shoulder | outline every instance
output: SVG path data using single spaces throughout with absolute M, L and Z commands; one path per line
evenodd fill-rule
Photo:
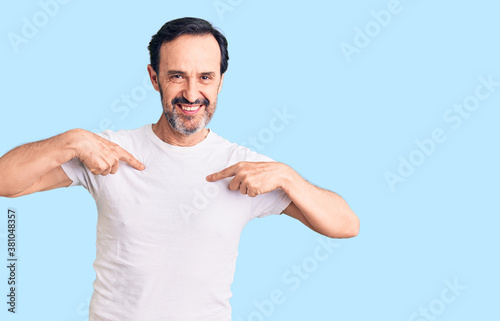
M 96 134 L 101 137 L 115 143 L 124 143 L 133 142 L 137 140 L 143 140 L 146 133 L 147 126 L 151 126 L 151 124 L 147 124 L 138 128 L 132 129 L 121 129 L 114 131 L 110 129 L 105 130 Z
M 241 161 L 262 162 L 271 162 L 275 160 L 265 155 L 259 153 L 245 146 L 234 143 L 212 132 L 213 137 L 214 135 L 213 144 L 215 149 L 219 149 L 226 150 L 229 154 L 231 159 L 235 162 Z

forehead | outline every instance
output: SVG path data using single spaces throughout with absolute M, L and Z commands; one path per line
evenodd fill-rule
M 183 35 L 167 43 L 163 43 L 160 49 L 160 70 L 165 69 L 165 71 L 171 70 L 194 71 L 198 71 L 202 72 L 211 71 L 215 72 L 220 71 L 220 62 L 221 56 L 219 46 L 215 38 L 210 34 L 206 35 Z

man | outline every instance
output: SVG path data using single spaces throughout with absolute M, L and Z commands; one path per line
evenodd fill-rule
M 343 238 L 357 235 L 360 221 L 340 196 L 310 184 L 288 166 L 224 139 L 206 127 L 214 113 L 228 63 L 227 41 L 221 33 L 205 20 L 193 18 L 183 18 L 168 22 L 152 38 L 149 47 L 151 62 L 147 67 L 153 86 L 160 93 L 163 112 L 157 123 L 130 130 L 106 131 L 97 134 L 81 129 L 74 129 L 45 140 L 20 146 L 0 157 L 0 196 L 16 197 L 60 187 L 83 185 L 95 199 L 98 212 L 94 291 L 90 306 L 90 320 L 231 320 L 231 308 L 229 302 L 241 229 L 253 218 L 284 213 L 300 221 L 313 230 L 328 237 Z

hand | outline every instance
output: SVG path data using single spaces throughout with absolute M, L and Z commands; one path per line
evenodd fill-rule
M 128 152 L 118 145 L 91 132 L 84 130 L 77 130 L 75 134 L 77 141 L 77 150 L 76 155 L 87 168 L 95 175 L 101 175 L 114 174 L 117 172 L 119 165 L 119 161 L 124 161 L 137 170 L 144 170 L 145 166 Z
M 273 162 L 251 162 L 241 161 L 216 173 L 206 176 L 207 181 L 212 182 L 229 177 L 234 176 L 229 185 L 229 189 L 235 191 L 239 189 L 242 194 L 246 194 L 251 197 L 255 197 L 257 195 L 266 193 L 279 188 L 283 188 L 283 183 L 286 179 L 287 175 L 286 174 L 289 167 L 283 163 Z

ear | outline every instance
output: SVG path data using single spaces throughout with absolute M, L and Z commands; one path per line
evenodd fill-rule
M 222 74 L 221 80 L 220 81 L 218 91 L 218 95 L 221 91 L 223 82 L 225 74 L 226 73 Z
M 149 63 L 147 66 L 147 70 L 149 74 L 151 82 L 156 91 L 159 91 L 158 80 L 157 74 L 154 70 L 152 66 Z

